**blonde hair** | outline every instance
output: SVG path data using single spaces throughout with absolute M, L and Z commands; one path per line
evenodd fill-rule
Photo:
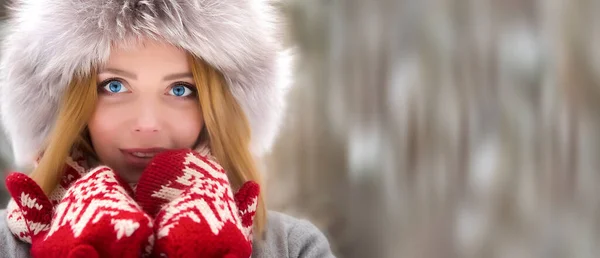
M 233 189 L 238 189 L 244 183 L 251 180 L 262 185 L 262 179 L 249 149 L 251 134 L 249 123 L 241 107 L 234 97 L 221 73 L 201 60 L 190 56 L 190 60 L 192 71 L 198 92 L 199 100 L 202 106 L 202 111 L 206 128 L 209 136 L 212 153 L 227 172 Z M 264 189 L 261 189 L 254 222 L 254 226 L 258 234 L 262 234 L 266 223 L 266 209 L 264 199 Z
M 202 112 L 205 122 L 205 131 L 212 153 L 227 172 L 234 192 L 238 189 L 247 181 L 254 181 L 262 186 L 262 180 L 254 159 L 249 150 L 251 134 L 249 123 L 241 107 L 234 97 L 221 73 L 198 58 L 190 56 L 188 60 L 190 64 L 197 90 Z M 97 99 L 97 75 L 95 71 L 83 76 L 76 75 L 70 84 L 60 105 L 58 116 L 53 129 L 48 138 L 38 166 L 33 171 L 30 175 L 41 187 L 47 195 L 53 191 L 61 179 L 65 162 L 73 148 L 82 148 L 91 155 L 95 155 L 90 143 L 87 127 L 87 123 L 93 114 Z M 262 236 L 266 223 L 266 209 L 264 201 L 264 189 L 261 189 L 254 224 L 254 232 Z

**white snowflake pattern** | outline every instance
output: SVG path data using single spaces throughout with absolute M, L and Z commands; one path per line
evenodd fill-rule
M 70 226 L 75 237 L 80 236 L 83 230 L 87 225 L 96 223 L 106 216 L 112 217 L 122 212 L 136 212 L 140 209 L 134 205 L 122 205 L 129 202 L 127 192 L 118 183 L 113 174 L 114 172 L 107 167 L 99 167 L 89 173 L 85 176 L 78 180 L 76 184 L 69 188 L 63 201 L 55 207 L 56 216 L 46 237 L 47 238 L 51 236 L 60 228 L 66 226 Z M 113 221 L 116 235 L 120 238 L 124 235 L 130 236 L 140 226 L 132 224 L 125 225 L 125 220 L 121 221 Z
M 175 180 L 182 185 L 190 186 L 185 190 L 180 198 L 173 201 L 163 208 L 164 215 L 159 222 L 158 229 L 157 238 L 161 238 L 167 236 L 172 228 L 179 223 L 182 218 L 188 218 L 199 224 L 203 218 L 207 222 L 213 234 L 218 235 L 223 226 L 228 222 L 235 224 L 241 229 L 241 223 L 236 211 L 237 211 L 226 173 L 222 170 L 213 168 L 213 167 L 220 168 L 216 163 L 208 164 L 190 152 L 185 158 L 184 165 L 183 174 Z M 154 197 L 163 196 L 168 196 L 165 191 L 172 193 L 178 191 L 175 189 L 167 189 L 163 188 L 153 195 Z

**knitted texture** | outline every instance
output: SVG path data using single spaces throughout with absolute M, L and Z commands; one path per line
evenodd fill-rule
M 253 219 L 255 214 L 259 190 L 259 186 L 254 182 L 246 182 L 234 197 L 227 175 L 223 168 L 212 159 L 193 151 L 187 150 L 172 150 L 156 155 L 144 172 L 138 183 L 135 198 L 148 214 L 155 217 L 156 242 L 153 254 L 157 256 L 178 257 L 250 257 L 252 250 L 251 240 Z
M 51 193 L 48 197 L 51 203 L 55 206 L 62 200 L 69 186 L 75 181 L 80 178 L 88 172 L 86 159 L 84 157 L 78 150 L 72 152 L 71 156 L 67 159 L 62 179 L 57 187 Z M 7 223 L 9 228 L 13 234 L 15 236 L 22 241 L 29 243 L 31 243 L 31 236 L 24 219 L 21 210 L 13 198 L 12 197 L 7 206 Z
M 131 197 L 132 191 L 127 184 L 120 179 L 113 170 L 104 166 L 96 168 L 72 183 L 59 203 L 55 206 L 34 181 L 23 173 L 12 173 L 5 179 L 8 190 L 21 210 L 21 214 L 27 226 L 31 240 L 31 257 L 138 257 L 151 251 L 154 238 L 152 218 L 145 214 Z

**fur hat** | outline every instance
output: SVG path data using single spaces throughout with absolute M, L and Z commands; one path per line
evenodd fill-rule
M 234 95 L 244 110 L 249 120 L 252 132 L 251 152 L 258 157 L 269 149 L 276 136 L 284 108 L 284 95 L 287 89 L 291 60 L 288 51 L 284 51 L 280 42 L 281 26 L 272 1 L 264 0 L 15 0 L 13 12 L 7 22 L 0 57 L 0 112 L 2 124 L 12 144 L 16 165 L 22 166 L 31 164 L 49 133 L 57 115 L 59 101 L 70 81 L 76 73 L 89 72 L 93 66 L 107 61 L 112 44 L 128 43 L 136 37 L 148 37 L 162 40 L 184 49 L 201 58 L 223 73 Z

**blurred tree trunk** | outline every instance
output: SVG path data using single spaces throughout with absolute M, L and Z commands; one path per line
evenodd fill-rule
M 290 18 L 292 35 L 300 53 L 295 87 L 290 96 L 290 114 L 277 147 L 269 159 L 269 200 L 274 208 L 310 218 L 327 233 L 339 257 L 596 257 L 600 250 L 600 203 L 598 199 L 600 130 L 598 75 L 600 71 L 597 41 L 599 2 L 586 0 L 518 0 L 503 1 L 481 0 L 372 0 L 289 0 L 284 8 Z

